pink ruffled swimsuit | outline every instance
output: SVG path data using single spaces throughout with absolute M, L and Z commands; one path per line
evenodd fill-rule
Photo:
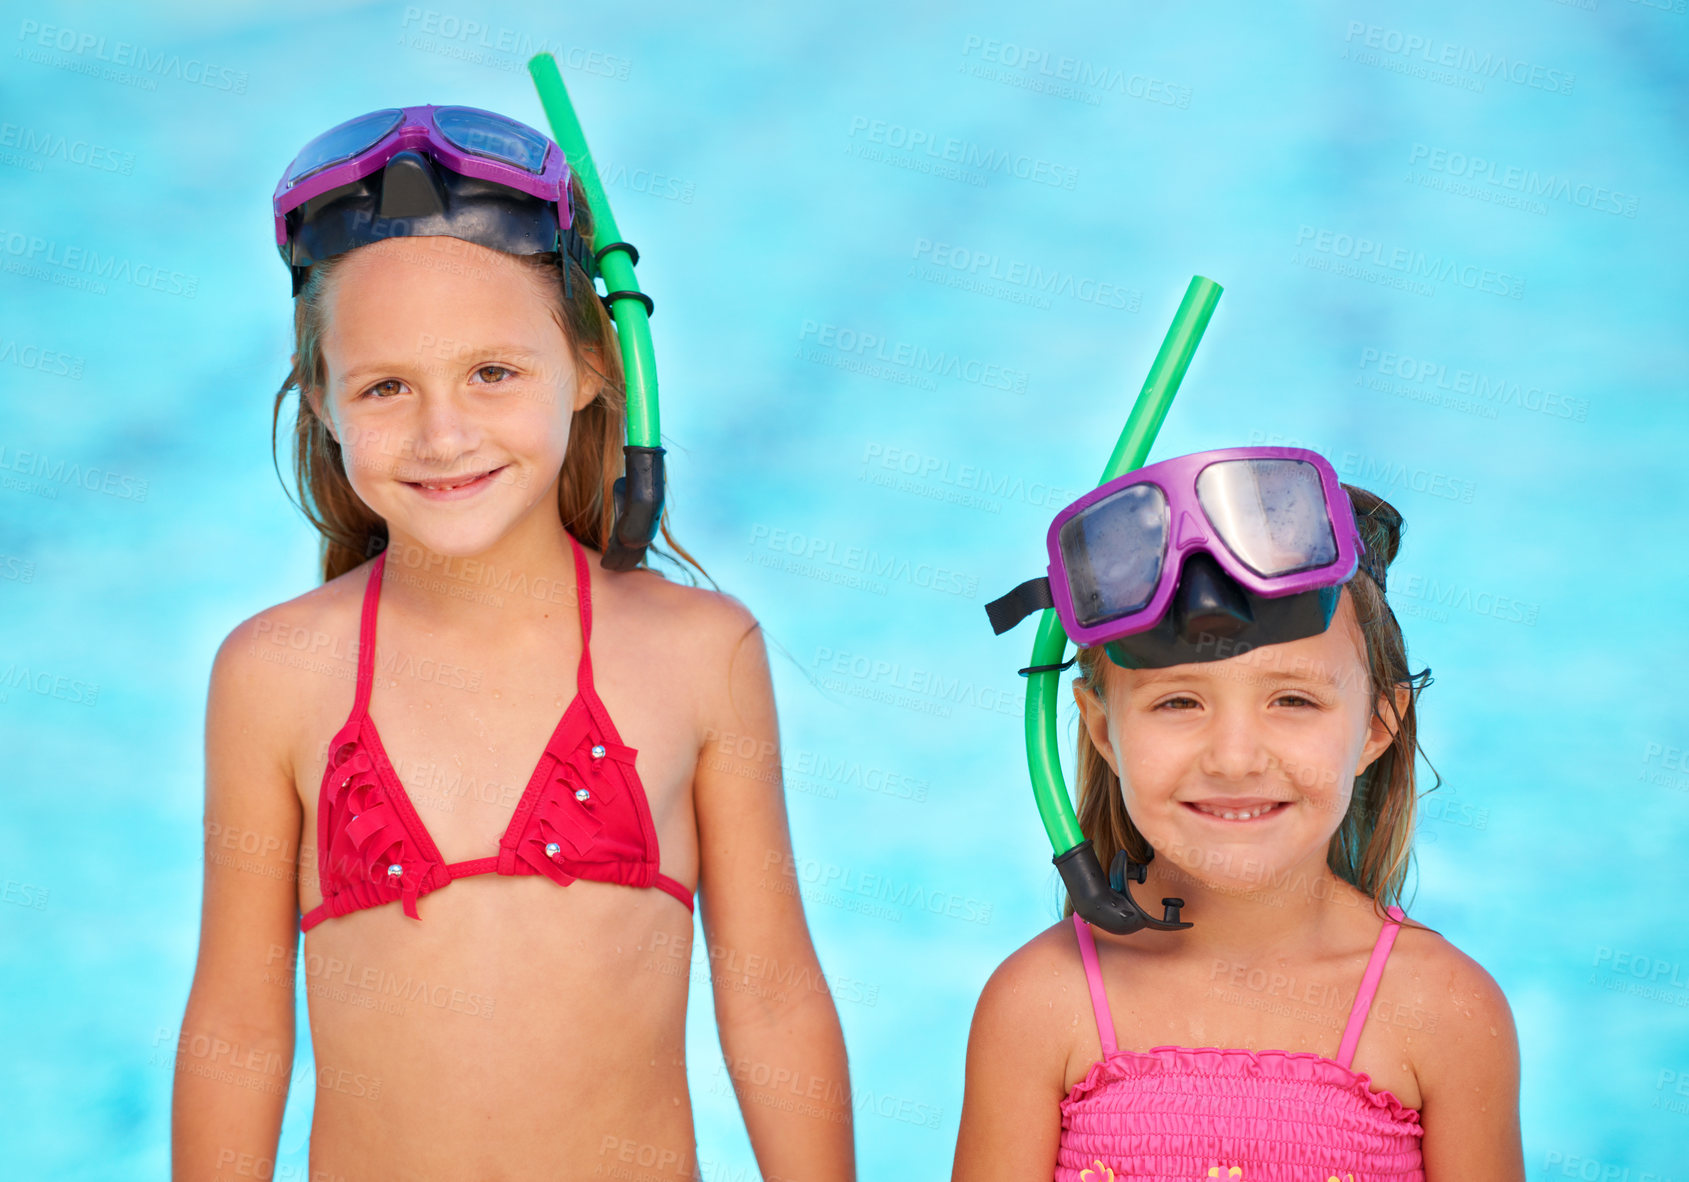
M 1055 1182 L 1192 1182 L 1214 1178 L 1237 1182 L 1368 1182 L 1382 1179 L 1423 1181 L 1420 1115 L 1386 1090 L 1372 1091 L 1368 1075 L 1349 1068 L 1403 913 L 1391 906 L 1363 976 L 1335 1060 L 1309 1052 L 1156 1046 L 1146 1053 L 1118 1048 L 1090 925 L 1073 916 L 1104 1056 L 1061 1103 L 1062 1127 Z

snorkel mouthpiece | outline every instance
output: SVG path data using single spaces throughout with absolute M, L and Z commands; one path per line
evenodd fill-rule
M 657 532 L 664 496 L 663 448 L 624 445 L 624 475 L 613 482 L 615 520 L 612 536 L 606 548 L 602 565 L 609 569 L 624 570 L 634 568 Z
M 1108 877 L 1104 878 L 1092 842 L 1086 838 L 1075 848 L 1053 858 L 1077 913 L 1091 923 L 1118 934 L 1128 934 L 1146 926 L 1159 930 L 1179 930 L 1193 925 L 1180 920 L 1180 910 L 1185 903 L 1181 898 L 1162 899 L 1164 915 L 1160 922 L 1151 918 L 1139 906 L 1126 885 L 1128 878 L 1141 884 L 1146 880 L 1147 864 L 1132 861 L 1124 850 L 1117 852 Z

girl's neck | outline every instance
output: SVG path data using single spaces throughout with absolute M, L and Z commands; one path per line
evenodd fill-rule
M 1362 893 L 1338 878 L 1322 858 L 1279 871 L 1231 883 L 1203 880 L 1167 859 L 1157 858 L 1150 863 L 1144 884 L 1131 884 L 1134 897 L 1145 910 L 1159 919 L 1164 896 L 1184 899 L 1181 918 L 1193 924 L 1192 928 L 1171 932 L 1142 932 L 1126 938 L 1150 937 L 1144 942 L 1170 954 L 1193 958 L 1242 959 L 1268 953 L 1281 953 L 1320 942 L 1336 909 L 1369 902 Z
M 577 610 L 576 573 L 571 544 L 553 509 L 546 528 L 514 530 L 484 551 L 467 555 L 445 555 L 401 533 L 390 536 L 381 591 L 383 610 L 392 609 L 409 617 L 451 622 L 452 631 L 507 637 L 527 622 L 556 619 L 561 612 L 573 616 Z

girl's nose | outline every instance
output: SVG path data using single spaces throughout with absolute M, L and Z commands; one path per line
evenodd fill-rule
M 1264 740 L 1262 728 L 1252 712 L 1245 709 L 1229 709 L 1223 706 L 1217 706 L 1208 730 L 1200 767 L 1203 771 L 1218 778 L 1237 780 L 1264 774 L 1271 767 L 1271 757 Z
M 414 448 L 417 460 L 446 463 L 472 450 L 478 441 L 480 432 L 472 410 L 456 392 L 442 389 L 424 389 L 415 403 L 417 408 L 414 423 Z

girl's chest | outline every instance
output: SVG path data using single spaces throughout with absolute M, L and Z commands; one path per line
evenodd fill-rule
M 682 686 L 657 692 L 595 652 L 591 677 L 581 682 L 576 667 L 545 665 L 511 653 L 480 657 L 437 645 L 410 645 L 398 638 L 377 648 L 366 706 L 356 709 L 354 687 L 340 683 L 312 696 L 294 743 L 295 787 L 302 811 L 301 907 L 307 909 L 322 898 L 314 866 L 319 811 L 332 786 L 325 774 L 339 747 L 356 740 L 394 796 L 401 794 L 445 863 L 495 856 L 526 795 L 544 791 L 544 773 L 559 771 L 560 756 L 572 746 L 624 748 L 616 782 L 624 813 L 648 812 L 664 872 L 689 883 L 695 876 L 697 857 L 691 790 L 697 754 L 695 705 Z
M 1348 972 L 1237 970 L 1217 962 L 1201 972 L 1189 974 L 1168 986 L 1126 995 L 1111 986 L 1108 992 L 1120 1048 L 1145 1053 L 1156 1047 L 1269 1050 L 1311 1054 L 1336 1061 L 1351 1016 L 1356 984 Z M 1380 986 L 1365 1014 L 1356 1019 L 1361 1033 L 1348 1070 L 1366 1075 L 1371 1092 L 1387 1091 L 1408 1108 L 1419 1108 L 1422 1094 L 1412 1065 L 1414 1048 L 1435 1035 L 1435 1016 L 1395 995 L 1387 981 Z M 1086 1030 L 1069 1059 L 1067 1086 L 1069 1091 L 1090 1072 L 1096 1035 Z M 1090 1013 L 1085 1013 L 1086 1024 L 1095 1026 Z

